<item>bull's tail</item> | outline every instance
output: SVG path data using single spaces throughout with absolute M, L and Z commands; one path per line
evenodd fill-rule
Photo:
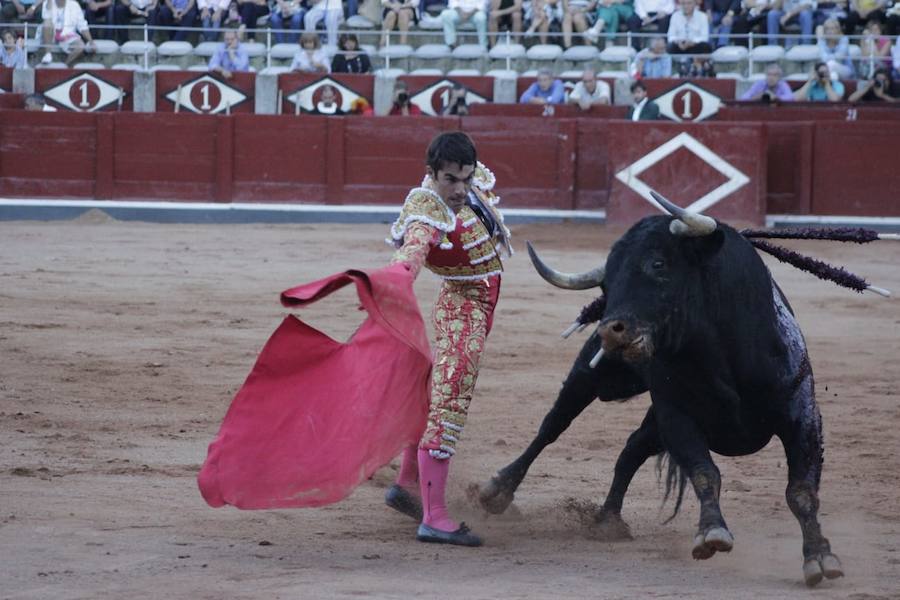
M 684 494 L 688 481 L 688 477 L 684 470 L 679 467 L 667 451 L 658 455 L 656 467 L 657 471 L 658 480 L 662 482 L 663 471 L 666 470 L 665 481 L 665 494 L 663 500 L 663 505 L 669 499 L 673 491 L 677 488 L 677 493 L 674 510 L 671 516 L 663 522 L 667 524 L 672 521 L 677 515 L 680 509 L 683 499 Z

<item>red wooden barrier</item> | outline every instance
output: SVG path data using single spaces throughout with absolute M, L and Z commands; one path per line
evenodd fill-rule
M 253 113 L 255 109 L 255 73 L 235 72 L 230 79 L 226 80 L 219 76 L 204 72 L 176 71 L 158 71 L 156 74 L 157 112 L 174 112 L 176 100 L 180 102 L 180 111 L 207 114 L 223 114 L 229 111 L 233 113 Z
M 96 115 L 58 112 L 52 113 L 12 110 L 0 112 L 0 196 L 43 197 L 93 197 L 96 174 Z
M 24 102 L 25 94 L 0 93 L 0 110 L 22 109 L 24 106 Z
M 13 69 L 1 66 L 0 67 L 0 90 L 7 93 L 12 91 L 12 77 Z
M 645 215 L 655 214 L 660 211 L 648 202 L 650 188 L 655 190 L 676 203 L 726 220 L 762 223 L 765 215 L 766 153 L 766 132 L 762 124 L 696 124 L 609 122 L 609 147 L 616 150 L 611 155 L 613 182 L 607 209 L 607 220 L 613 223 L 628 224 Z
M 96 70 L 45 69 L 36 69 L 35 74 L 35 91 L 44 95 L 49 104 L 61 110 L 80 112 L 113 111 L 121 110 L 130 112 L 133 108 L 133 87 L 134 77 L 133 72 L 102 69 Z
M 467 117 L 462 118 L 277 116 L 238 115 L 212 118 L 196 114 L 72 113 L 29 113 L 19 110 L 0 111 L 0 195 L 27 197 L 64 197 L 209 201 L 371 203 L 397 204 L 422 176 L 424 150 L 436 132 L 459 129 L 469 132 L 478 144 L 480 157 L 496 172 L 506 206 L 568 208 L 607 208 L 611 221 L 629 222 L 653 210 L 626 184 L 651 186 L 680 203 L 692 203 L 732 179 L 750 178 L 714 205 L 697 207 L 728 220 L 758 221 L 764 213 L 879 215 L 900 213 L 890 196 L 900 177 L 894 166 L 896 140 L 900 138 L 900 121 L 882 122 L 807 121 L 759 123 L 712 122 L 699 124 L 641 123 L 597 118 Z
M 897 144 L 900 139 L 900 122 L 884 122 L 825 122 L 817 124 L 813 143 L 812 212 L 817 214 L 900 216 L 900 204 L 896 200 L 898 186 Z

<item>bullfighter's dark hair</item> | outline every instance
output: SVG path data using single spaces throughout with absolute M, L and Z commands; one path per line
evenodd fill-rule
M 436 173 L 447 164 L 455 163 L 461 166 L 470 165 L 475 165 L 477 161 L 477 153 L 471 138 L 466 134 L 458 131 L 441 133 L 433 139 L 428 148 L 426 158 L 426 164 Z

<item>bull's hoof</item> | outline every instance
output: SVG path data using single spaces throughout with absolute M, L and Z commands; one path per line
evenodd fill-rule
M 633 539 L 629 525 L 624 521 L 619 513 L 602 509 L 596 513 L 594 519 L 595 523 L 591 529 L 591 537 L 606 541 L 624 541 Z
M 514 497 L 514 493 L 505 486 L 495 477 L 486 484 L 481 487 L 478 494 L 478 500 L 480 504 L 488 513 L 495 514 L 501 514 L 508 508 L 513 501 Z
M 717 552 L 730 552 L 733 546 L 734 540 L 732 535 L 726 528 L 720 527 L 715 527 L 703 532 L 699 532 L 694 539 L 694 545 L 692 551 L 693 558 L 697 560 L 703 560 L 711 558 Z
M 835 555 L 827 553 L 806 560 L 803 566 L 803 573 L 805 582 L 808 587 L 813 587 L 822 581 L 823 577 L 830 579 L 841 577 L 844 575 L 841 563 Z

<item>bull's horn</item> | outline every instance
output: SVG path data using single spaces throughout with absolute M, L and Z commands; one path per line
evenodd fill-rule
M 700 213 L 692 213 L 674 204 L 656 192 L 651 189 L 650 193 L 655 200 L 669 213 L 677 218 L 670 225 L 670 231 L 675 235 L 689 236 L 694 237 L 708 235 L 714 232 L 717 228 L 717 224 L 715 220 Z
M 544 263 L 537 254 L 530 242 L 526 242 L 527 249 L 532 262 L 538 273 L 547 281 L 555 286 L 565 289 L 578 290 L 588 289 L 600 286 L 604 277 L 605 265 L 583 273 L 574 274 L 561 272 L 554 270 Z

